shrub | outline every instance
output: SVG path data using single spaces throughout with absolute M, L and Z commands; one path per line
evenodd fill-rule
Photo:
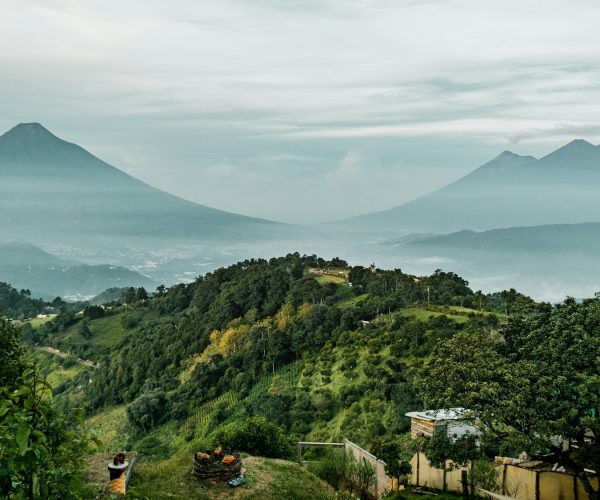
M 279 427 L 269 422 L 263 417 L 253 417 L 241 422 L 234 422 L 226 425 L 217 430 L 215 434 L 215 444 L 219 444 L 231 450 L 246 452 L 255 455 L 273 458 L 279 458 L 290 459 L 294 457 L 295 444 L 295 440 L 292 436 L 288 435 Z
M 73 418 L 69 419 L 58 411 L 51 398 L 51 388 L 41 376 L 38 369 L 34 367 L 25 369 L 21 378 L 17 379 L 18 390 L 12 391 L 5 387 L 0 388 L 0 453 L 2 458 L 0 464 L 0 498 L 80 498 L 78 492 L 82 485 L 81 473 L 86 454 L 92 451 L 91 436 L 86 433 L 83 426 L 82 411 L 72 412 Z
M 142 431 L 146 432 L 160 423 L 167 412 L 165 412 L 166 400 L 166 394 L 162 391 L 154 391 L 144 394 L 134 401 L 127 411 L 128 422 L 138 431 Z
M 349 468 L 349 460 L 347 455 L 343 451 L 329 450 L 325 450 L 323 456 L 320 460 L 309 465 L 309 470 L 318 477 L 329 484 L 337 490 L 343 489 L 348 478 Z
M 130 329 L 134 328 L 140 324 L 141 320 L 141 316 L 135 313 L 129 313 L 124 315 L 123 315 L 121 319 L 122 326 L 126 329 Z
M 363 500 L 374 498 L 373 494 L 376 481 L 375 468 L 365 460 L 357 461 L 352 454 L 333 450 L 326 450 L 319 461 L 310 465 L 309 470 L 340 492 L 345 493 L 351 493 L 353 498 L 357 497 Z

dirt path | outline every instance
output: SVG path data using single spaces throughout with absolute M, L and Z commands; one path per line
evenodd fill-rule
M 58 356 L 62 358 L 66 358 L 70 356 L 69 354 L 55 348 L 44 346 L 42 346 L 37 348 L 51 354 Z M 90 360 L 84 360 L 80 358 L 76 358 L 75 361 L 81 365 L 97 369 L 99 368 L 99 365 Z

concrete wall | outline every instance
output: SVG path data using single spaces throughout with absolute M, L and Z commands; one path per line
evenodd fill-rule
M 509 464 L 497 464 L 499 480 L 497 492 L 519 500 L 583 500 L 587 498 L 582 483 L 571 474 L 547 471 L 536 471 Z M 439 490 L 443 490 L 443 470 L 432 467 L 423 453 L 419 453 L 414 455 L 411 461 L 412 473 L 409 479 L 409 484 L 416 485 Z M 447 490 L 462 493 L 461 474 L 462 468 L 447 472 Z M 598 478 L 592 478 L 593 487 L 598 487 Z M 536 481 L 537 483 L 537 496 L 536 493 Z

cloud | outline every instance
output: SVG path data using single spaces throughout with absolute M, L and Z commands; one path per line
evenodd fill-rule
M 466 173 L 513 143 L 525 154 L 542 154 L 579 134 L 600 143 L 600 129 L 592 118 L 600 113 L 600 60 L 598 56 L 600 3 L 591 0 L 478 2 L 467 0 L 428 1 L 314 0 L 297 1 L 181 0 L 176 9 L 158 0 L 72 2 L 68 0 L 4 1 L 0 17 L 0 63 L 4 71 L 0 84 L 1 127 L 7 129 L 20 121 L 42 121 L 60 136 L 93 148 L 95 152 L 149 182 L 200 202 L 211 202 L 226 210 L 232 199 L 232 184 L 238 182 L 233 203 L 254 215 L 311 220 L 315 218 L 395 205 Z M 327 179 L 347 183 L 347 192 L 315 193 L 314 183 Z M 209 178 L 213 192 L 192 187 L 206 185 Z M 241 181 L 258 186 L 252 192 Z

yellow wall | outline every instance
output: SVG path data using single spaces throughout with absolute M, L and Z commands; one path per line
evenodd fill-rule
M 506 467 L 506 471 L 504 487 L 504 494 L 519 500 L 535 500 L 536 471 L 512 465 L 506 465 L 498 464 L 499 474 L 499 482 L 497 492 L 502 494 L 502 487 L 503 467 Z M 539 477 L 539 500 L 575 500 L 574 477 L 569 474 L 557 472 L 542 471 L 537 473 Z M 443 470 L 431 467 L 424 453 L 419 453 L 419 485 L 425 487 L 439 490 L 443 490 Z M 461 475 L 461 469 L 447 472 L 447 491 L 462 492 Z M 409 481 L 410 485 L 417 485 L 417 453 L 411 459 L 412 471 Z M 587 498 L 581 482 L 577 479 L 578 500 L 583 500 Z M 593 487 L 598 487 L 598 478 L 592 478 Z

